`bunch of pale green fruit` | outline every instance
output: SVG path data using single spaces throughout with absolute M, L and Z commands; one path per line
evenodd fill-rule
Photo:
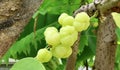
M 57 58 L 67 58 L 71 55 L 72 51 L 72 48 L 71 48 L 73 44 L 74 44 L 78 37 L 78 32 L 84 31 L 85 30 L 89 27 L 90 23 L 89 20 L 90 22 L 90 17 L 84 12 L 80 12 L 82 13 L 78 13 L 75 17 L 75 18 L 65 13 L 62 13 L 58 19 L 59 24 L 62 25 L 62 26 L 59 31 L 54 27 L 50 27 L 46 28 L 45 32 L 44 33 L 45 39 L 47 44 L 51 46 L 49 50 L 46 48 L 41 49 L 39 50 L 37 55 L 36 57 L 39 61 L 43 63 L 44 62 L 48 62 L 52 57 L 53 56 Z

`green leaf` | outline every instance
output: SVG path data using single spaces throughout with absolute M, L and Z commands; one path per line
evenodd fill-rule
M 89 46 L 86 46 L 85 45 L 84 50 L 78 57 L 78 61 L 80 62 L 88 59 L 94 56 L 94 54 Z
M 115 32 L 117 36 L 118 41 L 120 41 L 120 28 L 116 28 L 116 31 Z
M 66 65 L 57 65 L 59 66 L 55 69 L 58 70 L 64 70 L 65 66 Z
M 78 53 L 79 53 L 83 51 L 85 46 L 88 44 L 88 40 L 86 35 L 81 35 L 80 40 L 79 48 Z
M 112 15 L 115 22 L 118 27 L 120 28 L 120 20 L 119 22 L 120 18 L 120 14 L 115 12 L 113 12 Z
M 40 14 L 44 14 L 48 13 L 53 14 L 59 14 L 63 12 L 67 13 L 72 15 L 74 10 L 78 9 L 80 5 L 80 0 L 44 0 L 44 1 L 41 6 L 39 10 Z
M 27 58 L 21 59 L 21 60 L 14 64 L 12 68 L 9 70 L 46 70 L 44 66 L 41 64 L 43 63 L 41 63 L 37 60 L 34 58 L 29 57 Z
M 116 62 L 119 63 L 120 61 L 120 54 L 119 56 L 120 52 L 120 44 L 117 45 L 116 56 Z M 118 42 L 120 42 L 120 28 L 116 28 L 115 34 L 116 32 Z
M 96 52 L 96 37 L 94 36 L 88 36 L 88 44 L 91 50 L 95 55 Z
M 9 59 L 12 54 L 13 59 L 14 58 L 16 58 L 21 57 L 17 55 L 19 54 L 24 53 L 26 54 L 30 54 L 32 52 L 30 51 L 37 48 L 35 47 L 37 42 L 38 42 L 43 46 L 40 46 L 41 47 L 46 47 L 42 45 L 44 44 L 39 42 L 42 41 L 40 40 L 44 39 L 44 34 L 43 36 L 44 31 L 48 26 L 52 26 L 59 27 L 59 24 L 56 22 L 55 22 L 51 24 L 42 28 L 37 30 L 36 32 L 36 36 L 34 39 L 34 32 L 31 32 L 33 33 L 26 35 L 28 36 L 23 37 L 23 38 L 12 45 L 12 46 L 1 60 L 2 60 L 2 59 L 6 61 L 6 64 L 8 60 L 6 59 Z M 39 47 L 39 46 L 38 45 L 37 49 Z M 35 49 L 34 51 L 36 51 Z

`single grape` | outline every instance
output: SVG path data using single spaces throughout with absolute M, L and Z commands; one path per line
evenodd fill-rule
M 50 34 L 46 36 L 45 35 L 45 39 L 47 43 L 48 44 L 54 46 L 58 46 L 56 45 L 60 44 L 60 34 L 58 33 L 54 33 L 50 32 L 52 33 Z
M 90 17 L 86 14 L 88 13 L 82 12 L 80 13 L 78 13 L 75 17 L 75 21 L 77 21 L 81 23 L 88 23 L 90 21 Z
M 46 62 L 50 61 L 50 60 L 52 57 L 52 53 L 45 48 L 44 49 L 40 49 L 37 54 L 36 59 L 43 63 Z
M 63 13 L 59 16 L 58 20 L 59 24 L 63 25 L 61 24 L 63 24 L 63 20 L 69 15 L 65 13 Z
M 62 27 L 63 26 L 67 26 L 68 25 L 72 26 L 74 21 L 74 18 L 71 16 L 67 16 L 67 17 L 63 19 Z
M 53 55 L 54 56 L 58 58 L 64 58 L 69 56 L 67 55 L 69 55 L 73 52 L 70 52 L 67 46 L 61 45 L 56 46 L 55 48 L 51 49 L 51 51 Z M 69 48 L 70 48 L 70 47 L 69 46 Z

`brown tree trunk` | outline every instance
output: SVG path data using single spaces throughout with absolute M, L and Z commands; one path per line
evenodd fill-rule
M 15 41 L 19 36 L 22 31 L 23 31 L 24 27 L 25 27 L 32 16 L 34 12 L 38 9 L 40 4 L 41 4 L 42 0 L 0 0 L 0 58 L 2 58 L 2 57 L 7 51 L 10 47 Z
M 116 49 L 116 36 L 115 32 L 116 26 L 113 19 L 112 20 L 112 16 L 110 14 L 104 17 L 101 17 L 100 22 L 99 29 L 98 27 L 97 40 L 97 44 L 96 53 L 95 66 L 95 70 L 114 70 L 115 55 Z

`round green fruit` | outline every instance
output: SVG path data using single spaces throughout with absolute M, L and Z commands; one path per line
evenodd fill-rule
M 58 45 L 60 42 L 60 36 L 57 29 L 54 27 L 48 27 L 45 31 L 44 33 L 46 42 L 47 42 L 47 44 L 54 46 Z
M 67 51 L 63 58 L 68 58 L 72 53 L 72 48 L 68 47 L 67 50 Z
M 59 16 L 58 20 L 59 24 L 63 25 L 61 24 L 63 24 L 63 20 L 68 16 L 70 16 L 68 14 L 64 13 L 63 13 Z
M 70 46 L 70 47 L 74 44 L 77 39 L 78 35 L 78 32 L 74 32 L 73 34 L 62 37 L 60 39 L 61 44 L 65 45 L 66 46 Z
M 59 45 L 55 47 L 56 48 L 51 49 L 51 51 L 54 57 L 55 56 L 57 58 L 66 58 L 70 56 L 72 52 L 71 48 L 63 45 Z
M 94 23 L 93 22 L 93 27 L 96 27 L 94 28 L 98 27 L 98 22 Z
M 44 32 L 44 34 L 45 36 L 50 35 L 54 33 L 58 33 L 58 30 L 54 27 L 50 27 L 46 28 L 46 30 Z
M 67 26 L 68 25 L 72 26 L 74 21 L 74 18 L 71 16 L 67 16 L 67 17 L 63 19 L 62 26 Z
M 44 49 L 40 49 L 37 54 L 36 59 L 43 63 L 46 62 L 50 61 L 50 60 L 52 57 L 52 53 L 45 48 Z
M 86 14 L 88 13 L 82 12 L 80 13 L 78 13 L 75 17 L 75 21 L 77 21 L 81 23 L 88 23 L 90 21 L 90 17 Z
M 76 21 L 73 23 L 74 28 L 75 26 L 76 31 L 80 32 L 84 30 L 85 28 L 85 23 L 81 23 Z
M 70 35 L 75 32 L 77 31 L 75 30 L 74 26 L 64 26 L 66 27 L 62 27 L 60 30 L 60 37 L 64 37 L 65 36 Z
M 52 33 L 49 35 L 45 36 L 45 41 L 46 39 L 47 44 L 54 46 L 58 46 L 56 45 L 60 44 L 60 34 L 58 33 Z

